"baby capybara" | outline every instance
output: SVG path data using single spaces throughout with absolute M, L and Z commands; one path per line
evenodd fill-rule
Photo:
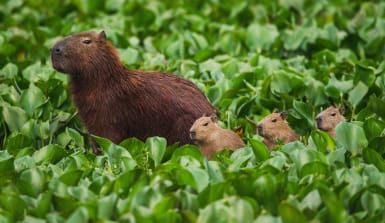
M 329 134 L 333 137 L 336 137 L 336 133 L 335 129 L 337 125 L 341 122 L 347 121 L 343 115 L 344 111 L 345 111 L 344 107 L 334 108 L 336 107 L 330 106 L 325 110 L 319 113 L 316 117 L 316 122 L 317 128 L 328 133 Z
M 170 145 L 174 143 L 186 144 L 191 142 L 189 135 L 189 129 L 193 122 L 203 114 L 214 115 L 216 111 L 201 91 L 190 81 L 169 73 L 129 70 L 121 62 L 116 50 L 111 43 L 107 41 L 105 31 L 99 33 L 93 32 L 80 33 L 66 37 L 55 44 L 51 49 L 51 57 L 53 68 L 60 72 L 70 74 L 70 91 L 78 110 L 79 114 L 90 134 L 96 135 L 108 138 L 117 144 L 126 138 L 133 137 L 144 140 L 148 137 L 155 136 L 165 137 Z M 99 153 L 97 146 L 93 145 L 94 152 Z
M 235 150 L 240 148 L 245 147 L 245 145 L 241 138 L 233 131 L 226 129 L 221 128 L 217 123 L 216 115 L 209 117 L 202 117 L 196 120 L 190 129 L 190 136 L 194 143 L 199 146 L 204 156 L 210 159 L 212 155 L 216 152 L 220 150 L 227 149 Z
M 278 139 L 282 140 L 285 144 L 291 142 L 298 140 L 298 135 L 293 131 L 289 125 L 286 120 L 287 114 L 286 112 L 275 112 L 269 115 L 268 115 L 261 120 L 257 124 L 257 133 L 264 138 L 263 141 L 270 150 L 278 145 Z

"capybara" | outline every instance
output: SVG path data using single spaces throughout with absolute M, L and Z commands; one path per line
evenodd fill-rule
M 226 149 L 235 150 L 240 148 L 245 147 L 245 145 L 241 138 L 235 132 L 228 129 L 224 129 L 220 127 L 217 123 L 216 115 L 209 117 L 202 117 L 196 120 L 190 129 L 190 136 L 194 143 L 199 146 L 204 156 L 210 159 L 212 155 L 216 152 L 220 150 Z
M 196 119 L 205 114 L 215 115 L 216 110 L 209 102 L 204 94 L 190 81 L 170 73 L 132 70 L 127 69 L 120 60 L 116 48 L 107 40 L 106 33 L 88 32 L 71 35 L 57 42 L 50 50 L 53 68 L 60 72 L 69 74 L 70 80 L 70 91 L 81 118 L 90 134 L 108 138 L 115 143 L 120 143 L 124 138 L 135 137 L 144 141 L 147 137 L 156 136 L 165 137 L 170 145 L 177 142 L 181 145 L 191 143 L 189 135 L 189 129 Z M 94 142 L 93 149 L 95 153 L 100 153 Z
M 319 113 L 316 117 L 316 122 L 317 128 L 328 133 L 329 134 L 333 137 L 336 137 L 336 133 L 335 129 L 337 125 L 341 122 L 347 121 L 343 115 L 345 110 L 343 106 L 338 108 L 336 108 L 332 106 L 330 106 L 325 110 Z
M 293 131 L 289 125 L 286 120 L 287 114 L 286 112 L 274 112 L 267 116 L 257 123 L 257 133 L 264 138 L 263 141 L 270 150 L 278 145 L 278 139 L 282 140 L 285 143 L 293 142 L 299 139 L 298 135 Z

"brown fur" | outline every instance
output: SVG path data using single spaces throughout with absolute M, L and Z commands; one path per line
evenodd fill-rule
M 216 122 L 216 117 L 202 117 L 197 119 L 194 123 L 190 129 L 190 137 L 198 147 L 199 146 L 203 154 L 209 159 L 216 152 L 223 149 L 228 149 L 235 150 L 239 148 L 245 147 L 245 145 L 241 138 L 234 132 L 230 130 L 221 128 Z
M 321 112 L 316 116 L 316 120 L 317 128 L 328 133 L 329 134 L 333 137 L 336 137 L 335 127 L 341 122 L 347 121 L 343 115 L 344 111 L 344 107 L 336 108 L 332 106 L 331 106 L 325 110 Z
M 204 94 L 190 81 L 169 73 L 128 70 L 120 61 L 117 51 L 107 40 L 104 31 L 99 33 L 93 32 L 75 34 L 67 37 L 56 43 L 51 49 L 51 58 L 53 66 L 57 71 L 69 74 L 71 94 L 78 109 L 79 114 L 88 130 L 92 134 L 108 138 L 116 144 L 129 137 L 134 137 L 144 140 L 148 137 L 153 136 L 165 137 L 169 144 L 178 142 L 182 144 L 191 143 L 188 130 L 195 120 L 203 114 L 215 114 L 215 109 L 208 101 Z M 94 144 L 94 152 L 98 154 L 98 151 Z
M 286 113 L 280 112 L 282 113 L 275 112 L 263 118 L 257 125 L 257 133 L 265 138 L 263 141 L 270 150 L 277 146 L 278 139 L 282 140 L 285 144 L 294 141 L 298 140 L 298 136 L 291 128 L 288 124 L 286 120 Z

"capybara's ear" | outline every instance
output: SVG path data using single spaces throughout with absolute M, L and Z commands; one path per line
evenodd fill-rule
M 280 112 L 280 115 L 283 120 L 286 120 L 287 116 L 287 112 Z
M 105 41 L 106 43 L 107 38 L 104 30 L 99 33 L 99 38 L 100 42 L 104 43 Z
M 213 116 L 210 116 L 211 121 L 215 123 L 217 122 L 217 116 L 215 115 L 211 115 Z
M 345 107 L 343 105 L 339 107 L 338 110 L 339 111 L 341 115 L 343 115 L 345 111 Z

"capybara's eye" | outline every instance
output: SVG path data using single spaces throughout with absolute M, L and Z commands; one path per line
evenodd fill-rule
M 82 41 L 84 42 L 82 43 L 89 44 L 92 42 L 90 39 L 86 39 Z
M 335 113 L 331 113 L 331 116 L 335 116 L 337 114 Z
M 275 118 L 270 121 L 275 122 L 278 120 Z
M 203 124 L 203 126 L 207 126 L 208 124 L 208 122 L 207 122 Z

